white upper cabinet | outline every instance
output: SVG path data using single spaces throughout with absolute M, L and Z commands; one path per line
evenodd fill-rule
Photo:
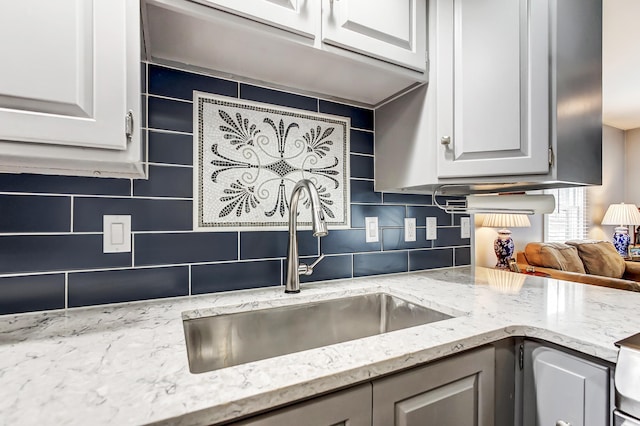
M 318 5 L 320 0 L 196 0 L 197 2 L 246 17 L 267 24 L 299 34 L 309 38 L 315 38 L 319 27 L 319 10 Z
M 367 106 L 375 106 L 426 82 L 427 0 L 154 0 L 143 0 L 146 58 L 159 62 L 176 62 L 210 70 L 212 74 L 228 78 L 256 81 L 321 97 L 329 97 Z
M 512 191 L 581 185 L 600 185 L 602 180 L 602 0 L 429 0 L 429 83 L 380 106 L 376 111 L 375 187 L 377 191 L 443 192 L 463 194 L 480 191 Z
M 471 0 L 438 0 L 436 53 L 437 141 L 440 145 L 438 156 L 438 177 L 490 176 L 514 174 L 536 174 L 547 173 L 549 169 L 549 78 L 548 67 L 549 47 L 549 5 L 547 0 L 534 1 L 522 0 L 489 0 L 480 2 Z
M 139 122 L 140 118 L 140 73 L 139 2 L 128 0 L 22 0 L 4 2 L 0 16 L 0 56 L 3 62 L 0 71 L 0 170 L 72 174 L 111 175 L 109 163 L 114 163 L 115 175 L 139 175 L 141 158 Z
M 322 42 L 341 47 L 420 71 L 426 71 L 426 0 L 377 0 L 373 3 L 369 0 L 322 0 Z

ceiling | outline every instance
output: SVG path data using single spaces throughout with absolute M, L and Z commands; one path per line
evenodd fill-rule
M 640 0 L 603 0 L 603 123 L 624 130 L 640 128 Z

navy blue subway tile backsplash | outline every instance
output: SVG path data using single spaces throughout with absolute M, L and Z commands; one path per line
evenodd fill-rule
M 280 285 L 284 283 L 288 237 L 286 231 L 193 232 L 193 90 L 350 118 L 351 229 L 330 229 L 329 235 L 319 240 L 308 231 L 299 231 L 300 260 L 310 264 L 322 253 L 327 255 L 310 276 L 301 276 L 301 282 L 340 279 L 470 264 L 470 240 L 460 238 L 460 216 L 446 213 L 433 205 L 431 196 L 383 193 L 374 191 L 374 110 L 219 78 L 149 63 L 142 63 L 143 134 L 148 142 L 149 180 L 143 180 L 0 173 L 0 314 L 17 313 L 199 294 Z M 104 254 L 102 250 L 103 215 L 131 215 L 133 252 Z M 364 220 L 368 216 L 378 216 L 380 241 L 371 243 L 365 241 Z M 404 242 L 404 217 L 416 217 L 416 242 Z M 426 216 L 437 218 L 437 240 L 426 240 Z
M 0 312 L 5 313 L 19 313 L 44 310 L 60 309 L 65 307 L 65 274 L 47 274 L 45 275 L 37 275 L 10 277 L 0 277 Z
M 148 87 L 148 94 L 165 97 L 185 100 L 191 102 L 193 97 L 193 91 L 199 91 L 218 94 L 233 97 L 237 97 L 238 91 L 238 83 L 229 80 L 219 79 L 175 69 L 149 64 L 148 71 L 149 76 Z
M 286 92 L 245 84 L 240 84 L 240 98 L 247 100 L 261 102 L 281 106 L 316 112 L 318 107 L 318 101 L 317 99 Z

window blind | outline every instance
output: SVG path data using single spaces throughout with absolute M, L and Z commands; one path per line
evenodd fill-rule
M 553 213 L 545 216 L 544 239 L 547 242 L 564 242 L 568 240 L 579 239 L 586 239 L 588 234 L 589 218 L 587 194 L 587 189 L 584 187 L 576 187 L 574 188 L 563 188 L 559 189 L 545 190 L 545 193 L 554 195 L 556 199 L 556 208 Z

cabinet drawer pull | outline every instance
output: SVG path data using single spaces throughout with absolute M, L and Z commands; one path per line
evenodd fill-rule
M 451 141 L 451 137 L 449 136 L 445 136 L 441 138 L 441 144 L 446 146 L 450 145 Z
M 566 422 L 562 420 L 557 420 L 556 425 L 557 426 L 570 426 L 572 425 L 568 422 Z

